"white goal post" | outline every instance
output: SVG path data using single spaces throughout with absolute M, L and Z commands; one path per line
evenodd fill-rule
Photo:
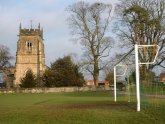
M 114 68 L 114 82 L 116 82 L 116 76 L 125 76 L 125 75 L 127 71 L 127 65 L 116 65 Z M 124 72 L 120 74 L 116 74 L 116 68 L 117 66 L 122 67 L 122 66 L 125 67 L 125 68 Z M 114 100 L 116 103 L 116 83 L 114 83 L 114 90 L 115 88 L 114 93 Z
M 133 48 L 126 54 L 120 59 L 114 67 L 114 99 L 115 103 L 117 101 L 116 94 L 116 89 L 117 91 L 116 84 L 116 77 L 119 76 L 124 76 L 127 70 L 127 69 L 125 70 L 123 74 L 117 75 L 116 72 L 116 67 L 121 66 L 121 64 L 120 64 L 122 60 L 124 60 L 130 53 L 134 51 L 135 60 L 134 58 L 135 67 L 136 83 L 136 91 L 137 107 L 137 111 L 140 111 L 140 76 L 139 69 L 139 65 L 146 64 L 146 65 L 149 64 L 154 64 L 158 55 L 159 49 L 160 47 L 157 45 L 139 45 L 135 44 L 134 47 L 135 48 Z M 156 47 L 156 52 L 152 61 L 148 61 L 142 62 L 139 61 L 139 49 L 145 48 L 149 48 L 150 47 Z M 122 66 L 124 66 L 123 63 Z M 126 65 L 125 65 L 126 67 L 128 66 Z M 142 54 L 144 54 L 143 52 Z M 147 54 L 146 56 L 148 56 Z

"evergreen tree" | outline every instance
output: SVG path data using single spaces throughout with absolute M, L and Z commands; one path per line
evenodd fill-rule
M 20 83 L 21 81 L 20 87 L 27 88 L 31 88 L 36 86 L 37 82 L 36 78 L 32 71 L 30 70 L 28 70 L 25 76 L 26 77 L 21 78 Z
M 51 64 L 51 65 L 50 69 L 46 70 L 44 74 L 43 79 L 45 83 L 45 86 L 49 87 L 53 87 L 53 86 L 57 87 L 66 86 L 83 86 L 84 82 L 85 83 L 84 79 L 83 74 L 79 72 L 79 67 L 77 65 L 73 63 L 70 56 L 66 56 L 62 58 L 59 58 L 58 60 Z

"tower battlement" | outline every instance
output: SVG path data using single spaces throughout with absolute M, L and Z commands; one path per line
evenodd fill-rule
M 40 29 L 40 25 L 39 23 L 38 28 L 35 29 L 31 27 L 30 29 L 20 27 L 22 26 L 20 25 L 19 37 L 20 36 L 34 36 L 38 35 L 39 36 L 43 39 L 43 29 Z

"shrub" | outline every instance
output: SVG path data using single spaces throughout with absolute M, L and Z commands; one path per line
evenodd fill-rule
M 20 87 L 27 88 L 31 88 L 36 86 L 37 82 L 36 78 L 32 71 L 30 70 L 28 70 L 25 76 L 26 77 L 21 78 L 20 83 L 21 81 Z

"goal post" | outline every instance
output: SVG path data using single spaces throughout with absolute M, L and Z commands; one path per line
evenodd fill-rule
M 139 69 L 139 65 L 154 64 L 156 61 L 156 59 L 158 55 L 159 50 L 159 46 L 157 45 L 139 45 L 135 44 L 135 63 L 136 77 L 136 91 L 137 105 L 137 111 L 140 111 L 140 76 Z M 139 57 L 139 48 L 150 48 L 151 47 L 156 47 L 156 50 L 154 58 L 152 61 L 140 62 Z M 143 53 L 141 54 L 146 54 L 144 53 Z
M 116 65 L 114 68 L 114 90 L 115 88 L 114 93 L 114 100 L 116 103 L 116 88 L 117 90 L 116 85 L 116 76 L 125 76 L 125 75 L 127 71 L 127 65 Z M 116 74 L 116 67 L 124 67 L 124 71 L 119 74 Z
M 114 100 L 116 103 L 117 99 L 117 91 L 116 93 L 117 89 L 116 82 L 117 82 L 116 77 L 121 76 L 119 77 L 124 76 L 125 76 L 125 75 L 127 71 L 127 65 L 122 65 L 124 64 L 121 65 L 120 62 L 128 56 L 134 49 L 133 47 L 131 50 L 122 57 L 120 59 L 115 65 L 114 68 Z M 119 67 L 117 66 L 125 66 L 126 68 L 123 73 L 117 74 L 116 71 L 116 67 Z
M 136 80 L 136 92 L 137 106 L 137 111 L 140 111 L 140 82 L 139 78 L 140 80 L 139 71 L 139 58 L 138 49 L 138 45 L 135 44 L 135 68 L 136 72 L 135 70 Z
M 158 55 L 159 50 L 159 46 L 157 45 L 139 45 L 135 44 L 133 48 L 126 54 L 122 57 L 121 58 L 114 67 L 114 100 L 116 103 L 117 99 L 117 88 L 116 83 L 117 85 L 117 79 L 115 79 L 119 76 L 125 76 L 127 70 L 127 66 L 132 64 L 133 63 L 134 63 L 135 73 L 136 81 L 135 79 L 136 89 L 136 97 L 137 107 L 137 111 L 140 111 L 140 75 L 139 66 L 141 65 L 145 65 L 154 64 L 156 61 L 156 59 Z M 116 68 L 119 66 L 124 66 L 124 64 L 126 68 L 123 72 L 125 73 L 121 74 L 117 74 L 117 72 Z M 131 58 L 130 56 L 134 55 L 132 56 L 134 56 L 132 60 L 133 61 L 129 61 L 129 59 L 126 59 L 130 57 Z M 142 58 L 144 58 L 143 62 L 142 59 Z M 152 60 L 150 59 L 148 58 L 152 58 Z

